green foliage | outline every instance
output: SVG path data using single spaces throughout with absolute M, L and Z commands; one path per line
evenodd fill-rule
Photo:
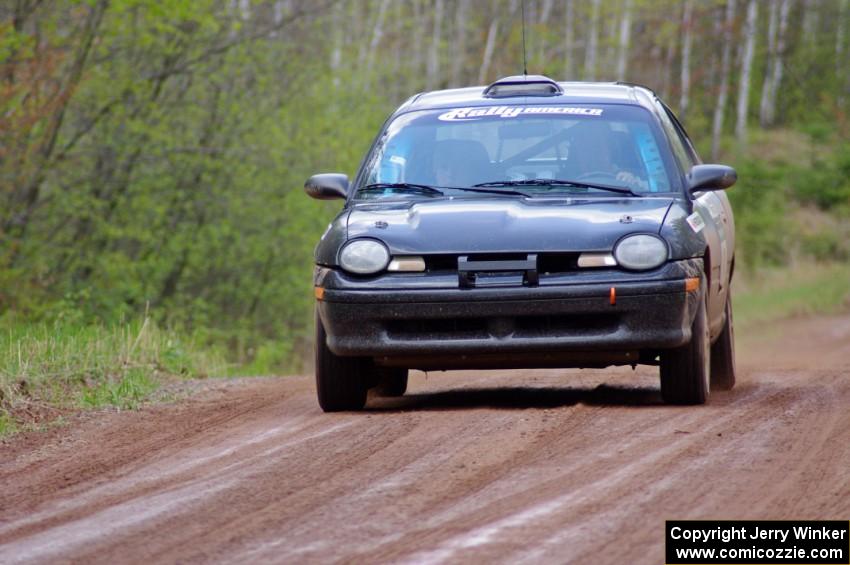
M 850 147 L 843 145 L 838 151 L 832 154 L 814 156 L 812 166 L 805 170 L 797 171 L 794 177 L 794 183 L 795 195 L 801 202 L 813 204 L 824 210 L 834 210 L 846 212 L 850 209 Z
M 292 367 L 298 360 L 295 346 L 296 340 L 285 340 L 281 342 L 275 341 L 264 341 L 246 353 L 243 357 L 251 359 L 249 363 L 234 367 L 231 374 L 244 375 L 272 375 L 278 372 L 281 367 Z
M 209 344 L 225 344 L 237 363 L 257 362 L 268 370 L 294 368 L 291 351 L 308 340 L 312 249 L 335 208 L 309 201 L 300 189 L 305 177 L 320 170 L 340 170 L 351 174 L 388 108 L 385 100 L 334 86 L 320 59 L 299 59 L 300 44 L 288 41 L 248 41 L 242 37 L 238 20 L 222 16 L 219 2 L 129 0 L 109 5 L 86 77 L 73 94 L 57 144 L 64 157 L 49 164 L 39 194 L 42 203 L 11 254 L 0 253 L 0 311 L 14 311 L 18 318 L 50 322 L 60 316 L 73 316 L 75 322 L 111 321 L 134 317 L 148 307 L 158 321 L 199 337 Z M 355 76 L 342 71 L 336 80 L 351 83 Z M 59 11 L 42 14 L 45 20 L 64 17 Z
M 134 408 L 157 388 L 157 384 L 144 369 L 131 369 L 125 373 L 118 382 L 106 381 L 94 387 L 83 390 L 82 404 L 87 407 L 95 408 L 105 406 L 114 406 L 127 409 Z
M 9 435 L 17 431 L 17 425 L 13 417 L 4 409 L 0 409 L 0 439 L 4 436 Z
M 105 380 L 84 384 L 91 404 L 114 398 L 144 396 L 145 382 L 102 361 L 91 371 L 78 355 L 111 331 L 148 310 L 159 326 L 173 328 L 152 365 L 169 374 L 194 374 L 199 349 L 223 350 L 243 370 L 265 374 L 299 369 L 311 342 L 311 270 L 313 245 L 340 204 L 309 201 L 299 187 L 315 171 L 353 172 L 386 114 L 406 97 L 425 88 L 477 83 L 492 18 L 500 16 L 486 79 L 518 72 L 521 36 L 516 13 L 508 18 L 499 3 L 473 0 L 464 19 L 451 20 L 461 3 L 445 3 L 443 30 L 438 42 L 436 77 L 428 77 L 434 13 L 420 3 L 390 2 L 380 34 L 377 2 L 172 0 L 77 0 L 73 2 L 13 3 L 0 9 L 0 314 L 21 340 L 33 339 L 34 328 L 55 328 L 34 342 L 64 344 L 58 353 L 29 352 L 37 364 L 63 358 L 68 365 L 37 369 L 62 391 L 101 374 Z M 839 259 L 848 256 L 842 233 L 814 230 L 797 238 L 787 219 L 799 201 L 850 216 L 850 153 L 845 147 L 832 156 L 848 104 L 840 99 L 832 39 L 808 47 L 790 33 L 787 44 L 787 78 L 780 92 L 780 124 L 804 130 L 823 153 L 775 163 L 753 153 L 731 159 L 742 181 L 730 193 L 738 220 L 739 265 L 756 267 L 783 263 L 798 248 L 821 259 Z M 635 2 L 627 79 L 651 85 L 676 106 L 681 2 Z M 545 19 L 542 3 L 529 3 L 529 70 L 563 77 L 568 59 L 575 79 L 582 75 L 591 5 L 574 2 L 573 45 L 564 46 L 565 3 L 553 3 Z M 706 145 L 717 94 L 720 36 L 714 32 L 717 2 L 697 3 L 688 128 L 701 147 Z M 602 3 L 597 77 L 610 80 L 618 44 L 619 3 Z M 19 30 L 11 25 L 13 8 L 32 6 Z M 836 7 L 821 4 L 822 22 L 831 26 Z M 759 88 L 750 89 L 750 110 L 757 106 Z M 192 343 L 179 342 L 177 335 L 192 335 Z
M 844 234 L 824 229 L 812 234 L 802 235 L 801 246 L 804 255 L 812 257 L 817 260 L 825 262 L 834 261 L 845 262 L 850 260 L 850 243 Z
M 735 257 L 745 266 L 753 268 L 784 263 L 788 256 L 792 236 L 787 219 L 787 188 L 785 177 L 788 168 L 756 160 L 744 160 L 735 164 L 739 179 L 735 187 L 728 192 L 735 212 L 736 231 L 738 251 Z
M 749 148 L 724 159 L 738 170 L 739 181 L 728 193 L 734 207 L 737 232 L 738 265 L 753 273 L 762 268 L 780 266 L 794 258 L 807 257 L 826 262 L 850 260 L 850 224 L 845 220 L 850 214 L 850 152 L 837 138 L 835 130 L 824 137 L 788 130 L 770 130 L 758 132 Z

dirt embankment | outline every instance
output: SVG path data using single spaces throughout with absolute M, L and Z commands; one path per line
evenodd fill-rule
M 188 401 L 131 412 L 82 417 L 63 429 L 15 438 L 0 449 L 0 562 L 147 562 L 155 561 L 324 562 L 339 560 L 432 563 L 463 561 L 653 563 L 663 562 L 663 520 L 674 518 L 848 519 L 850 505 L 850 316 L 793 321 L 773 326 L 764 335 L 743 339 L 739 385 L 733 392 L 716 394 L 705 408 L 661 406 L 655 370 L 464 372 L 414 375 L 409 395 L 399 400 L 371 400 L 365 413 L 326 415 L 318 411 L 309 377 L 219 381 Z

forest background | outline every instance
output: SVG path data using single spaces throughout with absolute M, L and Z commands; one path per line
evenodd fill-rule
M 520 0 L 3 0 L 0 4 L 0 431 L 40 403 L 125 404 L 145 397 L 165 375 L 294 372 L 309 364 L 312 338 L 312 247 L 340 204 L 310 201 L 301 190 L 304 179 L 315 172 L 353 172 L 387 114 L 410 95 L 425 90 L 486 83 L 522 71 Z M 678 113 L 705 159 L 737 167 L 741 181 L 730 191 L 738 225 L 739 309 L 748 320 L 761 321 L 807 309 L 846 307 L 850 277 L 850 0 L 526 0 L 528 70 L 562 80 L 621 80 L 649 85 Z

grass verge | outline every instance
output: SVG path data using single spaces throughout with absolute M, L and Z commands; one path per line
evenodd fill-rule
M 225 375 L 226 367 L 221 356 L 196 346 L 191 340 L 184 339 L 175 332 L 158 328 L 149 317 L 137 322 L 107 326 L 74 324 L 60 321 L 48 324 L 8 324 L 0 334 L 0 436 L 23 430 L 36 428 L 56 420 L 66 413 L 81 409 L 111 406 L 122 408 L 134 408 L 165 383 L 181 379 Z
M 745 329 L 790 317 L 843 312 L 850 308 L 850 263 L 826 263 L 802 262 L 780 268 L 766 269 L 752 274 L 736 275 L 733 292 L 734 310 L 736 327 Z

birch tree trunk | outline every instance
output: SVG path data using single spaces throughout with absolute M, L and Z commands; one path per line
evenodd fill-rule
M 547 27 L 554 4 L 554 0 L 542 0 L 538 22 L 543 28 Z M 539 62 L 543 62 L 544 66 L 547 59 L 546 54 L 545 34 L 534 34 L 540 36 L 541 39 L 536 43 L 537 47 L 535 60 Z
M 584 79 L 592 81 L 596 79 L 596 69 L 598 46 L 598 37 L 599 17 L 601 0 L 592 0 L 592 10 L 586 51 L 585 55 L 584 72 Z
M 711 56 L 710 59 L 707 72 L 703 74 L 702 88 L 706 91 L 713 91 L 719 82 L 720 57 Z M 712 51 L 715 45 L 720 48 L 723 34 L 723 20 L 724 6 L 714 6 L 711 11 L 712 27 Z
M 538 22 L 542 24 L 547 23 L 551 15 L 552 10 L 554 5 L 554 0 L 543 0 L 542 3 L 539 17 Z
M 598 80 L 611 80 L 615 79 L 616 67 L 618 57 L 619 45 L 619 28 L 620 20 L 616 18 L 614 13 L 606 14 L 605 5 L 603 2 L 600 17 L 600 26 L 599 41 L 597 59 L 597 66 L 602 72 L 597 73 Z
M 413 0 L 413 28 L 411 65 L 413 76 L 416 82 L 417 76 L 421 71 L 423 67 L 424 55 L 424 28 L 423 21 L 424 17 L 422 5 L 422 0 Z M 421 82 L 417 82 L 414 91 L 422 88 Z
M 769 102 L 772 71 L 776 56 L 776 34 L 778 22 L 778 0 L 768 0 L 769 7 L 766 67 L 759 108 L 759 122 L 761 127 L 766 127 L 767 123 L 767 107 Z
M 846 28 L 848 16 L 848 7 L 850 0 L 842 0 L 839 9 L 836 35 L 835 56 L 835 62 L 836 76 L 838 84 L 838 95 L 837 100 L 839 107 L 843 106 L 846 98 L 848 82 L 847 61 L 845 55 L 845 44 Z
M 452 59 L 451 65 L 450 78 L 451 86 L 455 87 L 460 85 L 462 80 L 461 76 L 466 55 L 466 41 L 468 12 L 469 0 L 458 0 L 457 5 L 455 23 L 454 43 L 453 47 L 450 51 Z
M 427 61 L 426 78 L 426 88 L 430 90 L 435 88 L 438 81 L 440 68 L 439 53 L 440 42 L 442 34 L 443 9 L 444 5 L 443 0 L 436 0 L 435 4 L 431 43 L 429 47 L 429 53 Z
M 365 81 L 367 89 L 370 81 L 374 64 L 375 54 L 378 47 L 383 36 L 383 28 L 387 10 L 389 6 L 389 0 L 381 0 L 373 28 L 366 59 L 366 66 Z
M 340 82 L 339 70 L 341 66 L 343 45 L 345 40 L 344 34 L 343 17 L 343 6 L 341 2 L 334 6 L 331 18 L 333 26 L 333 43 L 330 55 L 330 66 L 333 86 L 335 90 L 339 88 Z
M 283 0 L 275 0 L 272 5 L 272 18 L 273 28 L 268 37 L 277 38 L 280 34 L 279 27 L 283 21 L 284 17 L 287 12 L 287 8 Z
M 664 50 L 664 57 L 661 70 L 662 74 L 661 89 L 663 99 L 669 98 L 671 83 L 673 81 L 674 67 L 673 63 L 678 51 L 678 34 L 671 34 Z
M 250 0 L 239 0 L 238 5 L 240 17 L 243 22 L 247 22 L 251 19 L 252 11 Z
M 525 1 L 526 43 L 525 48 L 526 50 L 524 56 L 527 62 L 526 66 L 530 65 L 533 70 L 534 63 L 537 52 L 537 47 L 539 44 L 539 34 L 533 33 L 531 25 L 537 22 L 537 3 L 533 0 L 527 0 Z M 518 20 L 522 26 L 522 15 Z M 531 73 L 534 74 L 534 69 Z
M 756 36 L 757 0 L 749 0 L 746 23 L 744 31 L 745 42 L 739 86 L 737 110 L 736 135 L 740 143 L 747 143 L 747 128 L 748 104 L 751 75 Z
M 764 107 L 764 113 L 762 123 L 764 127 L 774 125 L 776 112 L 777 96 L 782 80 L 784 68 L 784 58 L 786 46 L 786 39 L 789 16 L 791 5 L 791 0 L 781 0 L 781 4 L 779 10 L 779 22 L 776 43 L 775 54 L 771 68 L 769 85 L 766 83 L 767 91 L 767 97 Z
M 805 0 L 803 8 L 802 39 L 804 46 L 808 49 L 813 48 L 816 42 L 819 23 L 819 0 Z
M 492 20 L 489 27 L 481 66 L 479 72 L 478 80 L 479 84 L 483 84 L 487 78 L 492 59 L 496 38 L 498 34 L 499 20 L 497 15 Z
M 618 52 L 616 76 L 618 80 L 625 80 L 627 67 L 629 49 L 631 25 L 631 19 L 633 0 L 625 0 L 622 17 L 620 23 Z
M 565 80 L 575 80 L 574 67 L 574 4 L 573 0 L 565 0 L 565 24 L 564 37 L 565 67 L 564 65 Z
M 716 160 L 719 153 L 720 140 L 722 133 L 726 103 L 727 104 L 732 44 L 732 34 L 736 9 L 736 0 L 727 0 L 723 37 L 724 38 L 720 74 L 720 84 L 714 112 L 712 130 L 712 147 L 711 152 L 712 160 Z
M 684 121 L 688 108 L 689 102 L 690 76 L 690 64 L 693 24 L 693 0 L 685 0 L 684 10 L 682 19 L 683 35 L 681 70 L 681 88 L 679 106 L 680 119 Z
M 403 99 L 411 94 L 412 88 L 405 81 L 399 80 L 403 77 L 408 76 L 407 71 L 407 55 L 402 47 L 393 48 L 392 69 L 392 76 L 399 77 L 392 82 L 392 87 L 393 99 L 397 101 Z M 407 17 L 406 6 L 398 2 L 394 2 L 394 8 L 392 17 L 395 21 L 395 35 L 400 38 L 405 37 Z
M 365 67 L 368 50 L 368 43 L 363 39 L 369 31 L 369 21 L 371 18 L 371 11 L 367 8 L 372 5 L 370 1 L 366 6 L 367 10 L 362 6 L 360 2 L 352 2 L 349 12 L 349 26 L 351 29 L 353 39 L 352 44 L 358 46 L 356 67 L 358 71 L 362 71 Z

